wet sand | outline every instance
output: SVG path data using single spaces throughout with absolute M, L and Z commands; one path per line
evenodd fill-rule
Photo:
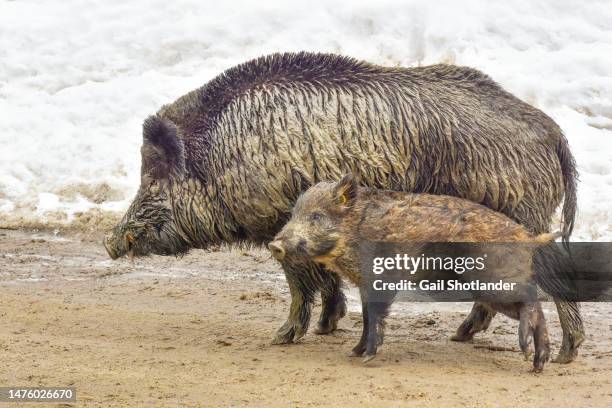
M 310 332 L 296 345 L 273 346 L 269 343 L 276 329 L 284 322 L 289 305 L 289 294 L 280 268 L 265 251 L 196 251 L 180 259 L 164 257 L 111 261 L 100 244 L 100 236 L 73 234 L 68 236 L 0 229 L 0 386 L 74 386 L 77 390 L 77 403 L 50 406 L 108 407 L 293 406 L 441 406 L 496 407 L 503 406 L 612 407 L 612 304 L 587 304 L 583 306 L 587 337 L 577 361 L 569 365 L 547 364 L 543 374 L 529 373 L 531 366 L 517 351 L 517 322 L 498 316 L 487 331 L 469 344 L 452 343 L 449 339 L 468 311 L 470 304 L 400 304 L 389 319 L 385 342 L 376 359 L 364 366 L 359 359 L 346 357 L 360 335 L 361 321 L 357 303 L 351 299 L 349 315 L 340 322 L 340 329 L 331 336 L 318 336 Z M 561 332 L 553 304 L 545 304 L 554 354 L 561 344 Z

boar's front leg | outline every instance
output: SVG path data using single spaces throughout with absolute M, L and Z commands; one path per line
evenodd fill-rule
M 340 289 L 340 278 L 312 262 L 308 262 L 286 258 L 282 263 L 291 296 L 291 305 L 288 319 L 278 331 L 272 342 L 274 344 L 283 344 L 292 343 L 300 339 L 307 332 L 311 315 L 312 303 L 317 292 L 321 290 L 323 302 L 321 318 L 317 330 L 321 334 L 328 333 L 336 328 L 338 320 L 344 316 L 346 308 L 345 303 L 345 298 Z
M 292 343 L 300 339 L 307 331 L 310 319 L 313 299 L 317 289 L 307 277 L 308 274 L 304 271 L 304 265 L 296 264 L 291 261 L 284 261 L 282 264 L 291 295 L 291 302 L 289 316 L 287 320 L 277 332 L 271 344 L 287 344 Z M 299 276 L 302 275 L 302 280 Z

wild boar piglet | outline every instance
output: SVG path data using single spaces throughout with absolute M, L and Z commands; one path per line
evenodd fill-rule
M 321 182 L 308 189 L 296 202 L 291 218 L 268 246 L 273 256 L 280 261 L 290 258 L 312 260 L 337 273 L 360 288 L 364 324 L 361 339 L 352 351 L 352 356 L 364 356 L 364 362 L 373 359 L 383 339 L 384 320 L 397 291 L 388 290 L 372 299 L 368 279 L 365 275 L 368 265 L 364 265 L 363 242 L 373 242 L 385 244 L 424 243 L 519 243 L 501 249 L 522 248 L 512 255 L 512 261 L 519 261 L 523 268 L 503 268 L 494 274 L 511 273 L 513 281 L 535 289 L 531 260 L 534 248 L 553 240 L 557 234 L 533 235 L 522 226 L 500 213 L 468 200 L 442 195 L 416 194 L 359 187 L 355 176 L 347 175 L 337 183 Z M 494 298 L 479 299 L 492 311 L 499 311 L 519 321 L 519 342 L 521 350 L 528 356 L 530 341 L 534 340 L 533 370 L 539 372 L 549 357 L 550 347 L 545 319 L 538 298 L 534 297 L 508 302 Z M 432 277 L 426 270 L 425 275 L 405 273 L 407 279 L 417 280 Z

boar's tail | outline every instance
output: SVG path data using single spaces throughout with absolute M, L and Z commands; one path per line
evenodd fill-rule
M 569 239 L 574 227 L 575 216 L 577 208 L 577 187 L 578 175 L 574 158 L 570 151 L 568 143 L 565 137 L 561 134 L 561 138 L 558 143 L 556 151 L 561 167 L 564 186 L 564 201 L 562 211 L 562 240 L 565 248 L 569 250 Z
M 556 300 L 569 301 L 576 298 L 577 292 L 575 274 L 569 254 L 561 249 L 556 243 L 552 242 L 547 245 L 543 245 L 535 249 L 533 257 L 534 276 L 537 285 Z

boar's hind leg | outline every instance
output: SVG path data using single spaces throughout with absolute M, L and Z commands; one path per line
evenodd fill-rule
M 323 271 L 323 284 L 320 288 L 322 301 L 322 309 L 320 317 L 315 330 L 315 334 L 327 334 L 336 330 L 338 321 L 346 315 L 346 300 L 341 288 L 341 279 L 337 274 L 330 271 Z
M 317 283 L 320 279 L 321 268 L 317 267 L 314 263 L 309 263 L 295 262 L 291 260 L 285 260 L 282 264 L 290 291 L 291 301 L 289 316 L 287 320 L 277 332 L 271 344 L 287 344 L 299 340 L 306 332 L 309 325 L 313 300 L 319 286 Z
M 571 363 L 577 356 L 579 347 L 585 339 L 585 334 L 579 303 L 559 300 L 555 299 L 556 306 L 563 333 L 562 345 L 558 355 L 553 361 L 555 363 Z M 547 246 L 535 252 L 533 259 L 534 267 L 536 275 L 545 280 L 554 279 L 558 276 L 558 271 L 562 271 L 565 266 L 564 262 L 568 259 L 566 254 L 558 250 L 557 246 Z
M 563 332 L 563 339 L 561 348 L 558 355 L 552 362 L 564 364 L 572 362 L 577 356 L 579 347 L 585 338 L 583 323 L 580 312 L 579 304 L 575 302 L 559 301 L 555 301 L 557 307 L 559 318 Z
M 470 313 L 459 327 L 457 330 L 455 335 L 451 337 L 451 340 L 456 341 L 463 342 L 471 340 L 476 333 L 487 330 L 493 318 L 496 314 L 496 312 L 484 304 L 479 302 L 475 302 Z
M 544 315 L 539 302 L 534 303 L 526 303 L 521 305 L 519 315 L 520 315 L 519 332 L 519 345 L 524 354 L 526 359 L 529 357 L 529 346 L 532 336 L 534 341 L 534 347 L 535 351 L 533 359 L 533 372 L 541 372 L 545 362 L 549 360 L 550 349 L 549 338 Z

